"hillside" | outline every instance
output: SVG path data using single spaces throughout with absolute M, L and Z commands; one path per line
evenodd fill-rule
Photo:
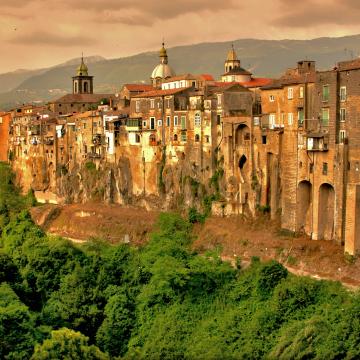
M 356 56 L 360 53 L 360 35 L 335 38 L 321 38 L 310 40 L 270 40 L 242 39 L 229 42 L 204 43 L 192 45 L 175 47 L 168 50 L 170 64 L 178 74 L 187 72 L 200 73 L 209 73 L 217 77 L 222 73 L 224 60 L 229 47 L 233 44 L 244 67 L 252 70 L 256 76 L 278 77 L 286 68 L 293 66 L 300 59 L 311 59 L 316 61 L 318 69 L 331 68 L 337 61 L 347 59 Z M 71 90 L 71 78 L 74 74 L 76 66 L 73 60 L 69 63 L 61 64 L 55 67 L 31 72 L 24 71 L 0 75 L 1 88 L 0 93 L 0 108 L 6 108 L 29 101 L 47 101 Z M 100 57 L 94 57 L 85 60 L 91 64 L 90 73 L 95 76 L 95 92 L 115 92 L 123 83 L 132 82 L 148 82 L 152 70 L 158 61 L 158 55 L 155 51 L 117 59 L 106 60 Z

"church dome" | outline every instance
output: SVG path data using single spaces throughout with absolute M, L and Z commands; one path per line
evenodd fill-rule
M 159 52 L 160 62 L 154 69 L 151 76 L 151 79 L 165 79 L 174 76 L 175 74 L 173 70 L 168 64 L 168 58 L 166 49 L 164 43 L 162 43 L 162 46 Z
M 159 78 L 165 79 L 166 78 L 170 77 L 175 76 L 175 74 L 173 70 L 169 65 L 164 63 L 159 63 L 154 69 L 151 76 L 152 79 Z

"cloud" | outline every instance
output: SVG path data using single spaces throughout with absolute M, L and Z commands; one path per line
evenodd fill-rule
M 32 46 L 35 45 L 44 45 L 52 47 L 69 47 L 83 45 L 92 45 L 96 43 L 96 42 L 93 38 L 79 35 L 62 35 L 37 31 L 32 33 L 26 33 L 18 35 L 7 41 L 13 44 Z
M 119 23 L 129 25 L 141 25 L 148 26 L 154 23 L 159 19 L 166 20 L 172 19 L 187 14 L 202 14 L 208 12 L 214 13 L 231 9 L 239 9 L 239 0 L 225 0 L 221 1 L 217 0 L 175 0 L 171 1 L 165 0 L 158 0 L 154 1 L 148 0 L 105 0 L 101 1 L 97 0 L 79 0 L 75 2 L 71 0 L 64 0 L 64 4 L 72 8 L 92 13 L 96 12 L 96 19 L 100 22 Z
M 291 2 L 291 4 L 285 0 L 281 0 L 281 10 L 284 13 L 277 18 L 272 22 L 275 26 L 295 28 L 305 28 L 309 26 L 336 25 L 355 25 L 359 23 L 360 9 L 360 2 L 356 0 L 304 0 L 301 2 Z

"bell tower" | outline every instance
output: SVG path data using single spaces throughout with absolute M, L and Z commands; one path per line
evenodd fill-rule
M 77 73 L 76 76 L 72 77 L 73 81 L 73 94 L 93 94 L 93 76 L 89 76 L 88 73 L 88 68 L 84 62 L 83 56 L 82 55 L 81 62 L 81 63 L 77 69 Z
M 241 64 L 240 61 L 241 60 L 238 60 L 236 52 L 235 52 L 233 44 L 227 55 L 227 58 L 225 62 L 225 73 L 227 73 L 235 69 L 239 69 Z

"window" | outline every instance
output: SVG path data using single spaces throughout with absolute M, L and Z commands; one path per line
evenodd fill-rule
M 150 99 L 150 108 L 153 109 L 155 108 L 155 100 L 154 99 Z
M 143 121 L 143 127 L 146 127 L 147 125 L 147 121 L 145 121 L 147 120 Z
M 178 116 L 174 116 L 174 126 L 178 126 Z
M 167 101 L 167 108 L 170 108 L 170 98 L 168 98 Z
M 288 88 L 288 93 L 287 91 L 288 99 L 293 99 L 293 88 L 289 87 L 291 88 Z
M 267 137 L 268 136 L 264 135 L 262 137 L 262 144 L 266 144 L 267 142 Z
M 186 116 L 182 115 L 181 118 L 181 127 L 183 130 L 186 129 Z
M 299 110 L 298 113 L 298 125 L 301 126 L 303 125 L 304 121 L 304 110 Z
M 181 135 L 181 141 L 186 142 L 187 137 L 186 132 L 182 132 Z
M 322 125 L 327 126 L 329 125 L 329 109 L 327 108 L 323 108 L 322 111 Z
M 199 134 L 196 134 L 195 137 L 195 142 L 199 142 L 200 141 L 200 137 Z
M 302 85 L 299 89 L 299 98 L 302 99 L 304 98 L 304 88 Z
M 276 119 L 276 115 L 274 114 L 270 114 L 269 117 L 269 124 L 270 128 L 273 128 L 275 124 Z
M 322 100 L 324 101 L 328 101 L 329 99 L 329 86 L 327 85 L 323 85 L 322 92 Z
M 293 125 L 293 113 L 288 113 L 288 125 L 291 126 Z
M 210 137 L 211 136 L 207 135 L 205 137 L 205 142 L 208 143 L 210 142 Z
M 323 175 L 327 175 L 328 171 L 328 163 L 324 162 L 323 164 L 322 171 Z
M 176 134 L 174 134 L 173 139 L 174 141 L 178 141 L 178 135 Z
M 309 166 L 309 173 L 313 173 L 313 169 L 314 167 L 313 163 L 310 163 Z
M 346 131 L 344 130 L 340 130 L 339 135 L 339 142 L 340 144 L 344 144 L 345 142 L 346 135 Z
M 141 135 L 137 134 L 135 136 L 135 141 L 136 143 L 140 143 L 140 136 Z
M 166 119 L 166 126 L 169 127 L 170 127 L 170 116 L 167 116 Z
M 160 118 L 157 122 L 158 127 L 161 127 L 162 125 L 162 121 Z
M 221 115 L 219 114 L 217 114 L 217 125 L 220 125 L 221 123 Z
M 136 104 L 135 108 L 135 112 L 140 112 L 140 102 L 141 101 L 137 100 L 135 106 Z
M 161 107 L 161 100 L 159 100 L 157 104 L 158 105 L 158 109 L 162 108 Z
M 194 125 L 197 127 L 201 126 L 201 114 L 199 113 L 197 113 L 195 114 Z
M 340 121 L 344 122 L 346 119 L 346 109 L 344 108 L 340 108 Z
M 341 88 L 340 86 L 340 101 L 344 102 L 345 100 L 346 102 L 347 95 L 346 86 L 342 86 Z
M 221 94 L 217 94 L 217 104 L 219 107 L 222 103 L 222 95 Z
M 155 129 L 155 119 L 156 118 L 152 117 L 150 119 L 150 128 L 151 130 Z
M 269 97 L 269 101 L 272 102 L 276 101 L 275 100 L 275 96 L 274 95 L 270 95 Z
M 83 129 L 86 129 L 86 123 L 83 123 Z

